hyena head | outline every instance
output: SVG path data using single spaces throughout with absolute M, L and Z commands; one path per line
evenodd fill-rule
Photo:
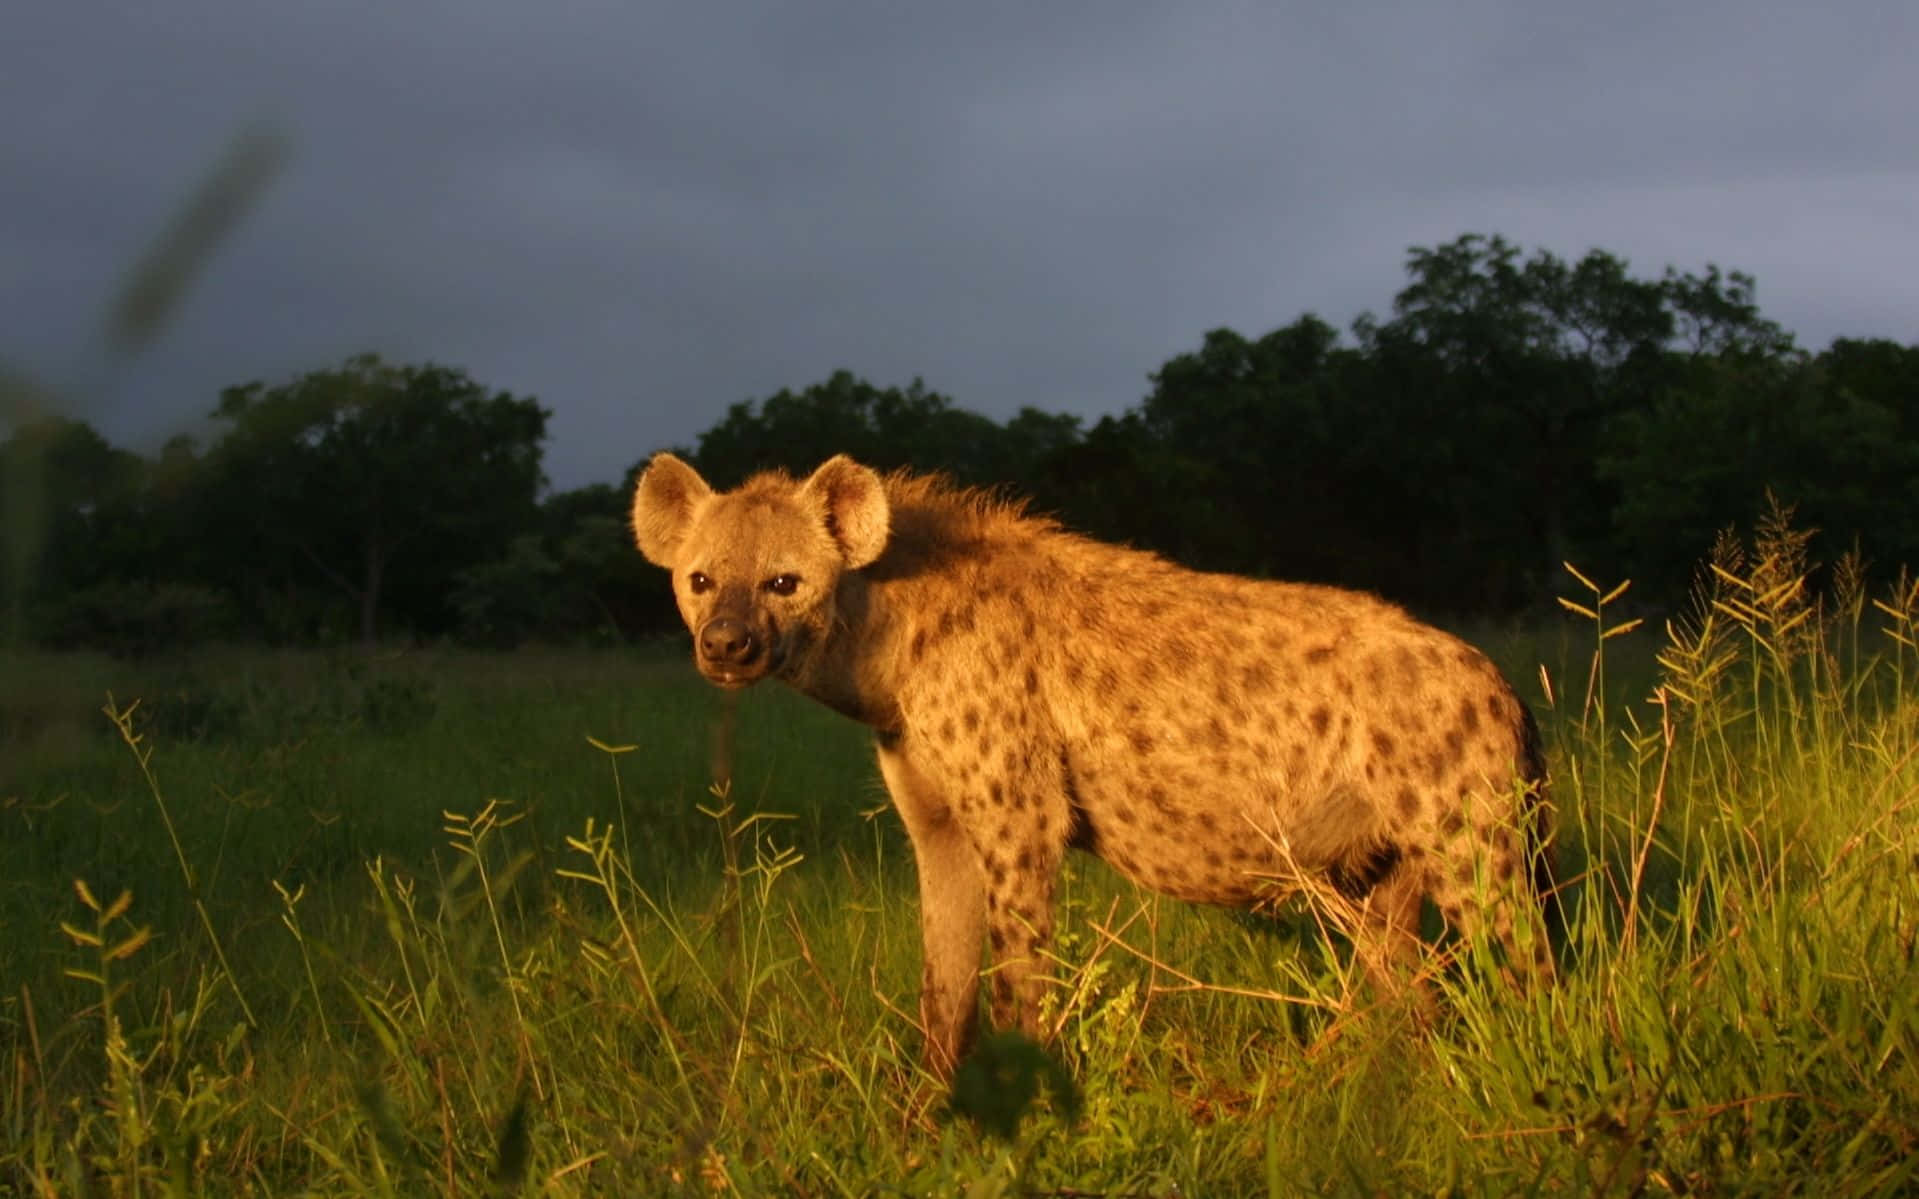
M 694 639 L 696 665 L 708 680 L 725 688 L 742 688 L 768 676 L 803 677 L 835 622 L 842 575 L 872 563 L 886 547 L 890 511 L 880 476 L 843 455 L 830 459 L 802 482 L 781 473 L 761 474 L 731 492 L 715 492 L 691 466 L 670 453 L 655 454 L 637 484 L 631 520 L 639 549 L 648 560 L 670 570 L 678 607 Z

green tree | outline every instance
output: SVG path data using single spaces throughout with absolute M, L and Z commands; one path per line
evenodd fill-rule
M 797 392 L 785 389 L 762 401 L 735 403 L 721 421 L 701 435 L 693 459 L 705 476 L 728 487 L 756 471 L 777 468 L 804 474 L 835 453 L 845 453 L 881 470 L 904 467 L 946 473 L 963 483 L 1033 486 L 1043 474 L 1049 457 L 1079 438 L 1078 418 L 1026 408 L 1005 425 L 957 405 L 916 378 L 906 388 L 876 386 L 846 371 L 837 371 L 826 380 Z
M 1355 329 L 1369 360 L 1370 426 L 1361 432 L 1364 457 L 1401 482 L 1394 502 L 1423 515 L 1421 567 L 1476 607 L 1508 607 L 1535 593 L 1565 558 L 1586 558 L 1605 540 L 1613 497 L 1592 466 L 1610 421 L 1651 401 L 1675 323 L 1660 281 L 1633 279 L 1624 260 L 1596 249 L 1572 263 L 1542 249 L 1525 258 L 1505 238 L 1466 235 L 1442 246 L 1413 248 L 1407 255 L 1408 285 L 1396 296 L 1390 321 L 1362 318 Z
M 676 631 L 680 626 L 660 573 L 635 552 L 629 522 L 634 470 L 623 488 L 597 483 L 548 496 L 541 504 L 537 532 L 515 539 L 503 555 L 461 573 L 454 595 L 463 640 L 505 646 L 526 640 L 619 642 L 643 633 Z
M 254 383 L 225 390 L 214 413 L 226 430 L 211 452 L 205 493 L 208 520 L 233 551 L 228 564 L 261 604 L 274 604 L 283 588 L 322 583 L 350 602 L 359 637 L 372 642 L 389 612 L 418 633 L 449 627 L 451 582 L 460 572 L 501 556 L 536 520 L 547 413 L 534 399 L 491 393 L 458 369 L 435 365 L 395 366 L 365 354 L 277 387 Z
M 123 542 L 127 512 L 143 482 L 144 464 L 139 456 L 111 445 L 88 423 L 47 415 L 19 426 L 0 447 L 0 496 L 7 496 L 8 510 L 0 520 L 0 538 L 6 541 L 6 551 L 0 555 L 0 569 L 26 571 L 25 578 L 7 578 L 6 591 L 19 604 L 31 607 L 37 599 L 62 590 L 91 583 L 116 572 L 110 545 Z M 28 502 L 28 488 L 16 478 L 30 473 L 33 481 L 31 499 L 37 509 L 32 520 L 12 510 L 14 504 Z M 30 555 L 13 540 L 33 535 L 36 552 Z
M 1154 386 L 1137 411 L 1140 433 L 1154 444 L 1131 453 L 1131 464 L 1145 476 L 1129 490 L 1188 511 L 1161 510 L 1157 517 L 1177 516 L 1177 527 L 1151 528 L 1156 514 L 1131 508 L 1140 524 L 1134 535 L 1197 566 L 1246 572 L 1348 578 L 1353 551 L 1364 539 L 1341 470 L 1345 457 L 1341 431 L 1347 417 L 1344 388 L 1352 351 L 1340 349 L 1338 331 L 1310 312 L 1288 325 L 1252 340 L 1228 328 L 1207 332 L 1198 350 L 1174 356 L 1150 377 Z M 1109 455 L 1123 439 L 1124 427 L 1112 426 L 1102 432 Z
M 1624 419 L 1600 469 L 1619 483 L 1620 499 L 1615 519 L 1622 547 L 1631 547 L 1642 575 L 1667 588 L 1683 586 L 1700 551 L 1719 529 L 1746 524 L 1763 509 L 1767 492 L 1793 507 L 1801 523 L 1821 530 L 1825 544 L 1842 547 L 1858 542 L 1876 556 L 1895 562 L 1919 562 L 1919 352 L 1889 343 L 1838 342 L 1818 358 L 1780 357 L 1744 346 L 1689 356 L 1682 374 L 1653 407 Z

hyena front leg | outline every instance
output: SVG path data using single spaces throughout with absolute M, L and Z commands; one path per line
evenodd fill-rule
M 878 755 L 882 776 L 913 845 L 918 873 L 923 953 L 920 1015 L 925 1037 L 924 1063 L 937 1078 L 947 1078 L 972 1046 L 977 1033 L 979 972 L 986 911 L 984 877 L 975 846 L 944 797 L 891 741 L 882 738 Z

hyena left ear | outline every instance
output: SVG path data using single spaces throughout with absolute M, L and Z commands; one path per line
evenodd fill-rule
M 879 474 L 842 454 L 823 463 L 801 486 L 801 493 L 823 507 L 827 530 L 840 547 L 848 569 L 859 569 L 875 561 L 884 550 L 889 536 L 890 508 Z
M 671 453 L 661 452 L 652 458 L 637 484 L 632 507 L 632 524 L 636 542 L 643 555 L 656 565 L 672 568 L 677 551 L 691 521 L 694 506 L 714 493 L 695 469 Z

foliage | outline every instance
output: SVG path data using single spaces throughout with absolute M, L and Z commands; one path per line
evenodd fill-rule
M 541 458 L 548 412 L 535 401 L 486 390 L 458 369 L 435 366 L 391 366 L 364 354 L 335 369 L 314 372 L 275 388 L 256 383 L 226 390 L 214 414 L 227 428 L 211 454 L 204 500 L 210 531 L 253 546 L 247 575 L 255 595 L 292 582 L 316 581 L 336 588 L 353 602 L 356 631 L 365 642 L 376 640 L 385 608 L 399 607 L 412 627 L 445 626 L 445 582 L 511 544 L 512 535 L 532 525 L 542 484 Z
M 1077 439 L 1077 418 L 1025 408 L 1005 426 L 954 405 L 950 398 L 930 390 L 917 378 L 904 388 L 879 388 L 843 370 L 800 392 L 781 391 L 763 401 L 733 404 L 720 422 L 702 434 L 692 460 L 717 486 L 730 487 L 757 470 L 778 469 L 801 475 L 838 452 L 883 470 L 909 466 L 922 471 L 942 471 L 967 484 L 998 484 L 1028 480 L 1049 454 Z
M 1157 550 L 1193 566 L 1362 587 L 1430 612 L 1483 617 L 1546 609 L 1561 561 L 1637 575 L 1635 602 L 1654 610 L 1682 600 L 1695 551 L 1773 492 L 1837 544 L 1872 542 L 1892 561 L 1919 560 L 1919 346 L 1845 339 L 1809 355 L 1761 311 L 1753 278 L 1717 267 L 1644 276 L 1599 248 L 1572 259 L 1472 234 L 1406 253 L 1406 281 L 1385 316 L 1361 315 L 1347 336 L 1312 313 L 1258 336 L 1217 328 L 1161 365 L 1137 405 L 1093 421 L 1029 406 L 1003 422 L 968 410 L 920 381 L 881 387 L 843 369 L 807 387 L 734 404 L 687 455 L 724 483 L 770 467 L 800 473 L 843 451 L 882 468 L 910 467 L 1021 495 L 1081 531 Z M 531 641 L 617 643 L 674 629 L 662 582 L 631 549 L 627 524 L 632 478 L 542 494 L 546 412 L 533 400 L 488 392 L 454 367 L 390 365 L 368 355 L 273 386 L 255 383 L 225 391 L 210 445 L 176 437 L 151 459 L 114 447 L 86 424 L 49 415 L 51 401 L 27 381 L 0 379 L 22 413 L 0 450 L 0 560 L 15 638 L 137 652 L 207 634 L 298 644 L 450 638 L 497 648 Z

